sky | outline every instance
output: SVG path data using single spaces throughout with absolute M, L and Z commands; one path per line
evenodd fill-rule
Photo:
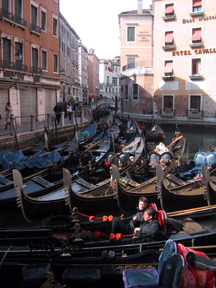
M 60 12 L 76 32 L 82 41 L 82 43 L 88 50 L 93 47 L 95 55 L 100 59 L 103 58 L 107 59 L 111 59 L 116 56 L 120 56 L 120 42 L 119 37 L 120 37 L 118 21 L 118 15 L 122 12 L 133 10 L 137 10 L 138 4 L 138 0 L 68 0 L 60 0 Z M 143 9 L 148 8 L 152 1 L 150 0 L 143 0 Z

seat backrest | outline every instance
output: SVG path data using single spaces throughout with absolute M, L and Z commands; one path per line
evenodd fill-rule
M 177 252 L 177 246 L 175 242 L 173 240 L 169 239 L 168 239 L 165 244 L 163 249 L 159 257 L 158 264 L 158 274 L 160 275 L 162 267 L 163 267 L 163 264 L 166 259 L 166 258 L 171 257 L 169 256 Z
M 195 155 L 193 160 L 195 164 L 195 166 L 201 167 L 203 165 L 207 166 L 205 165 L 207 164 L 206 161 L 206 154 L 204 152 L 200 151 L 201 152 L 197 152 Z
M 205 164 L 210 165 L 208 164 L 213 165 L 215 166 L 216 164 L 216 152 L 212 151 L 210 153 L 209 151 L 206 155 L 206 161 L 207 163 Z
M 165 259 L 162 266 L 160 275 L 159 276 L 159 285 L 163 287 L 170 288 L 179 288 L 182 280 L 183 271 L 184 267 L 184 261 L 183 257 L 179 254 L 177 253 L 175 253 Z
M 154 161 L 158 163 L 159 163 L 160 159 L 160 155 L 157 153 L 153 151 L 153 152 L 150 153 L 149 160 L 150 163 Z
M 149 208 L 153 208 L 156 212 L 158 210 L 157 207 L 158 206 L 154 203 L 150 203 L 149 206 Z
M 163 210 L 157 210 L 157 219 L 159 223 L 160 229 L 160 231 L 162 231 L 166 232 L 167 216 L 165 211 Z

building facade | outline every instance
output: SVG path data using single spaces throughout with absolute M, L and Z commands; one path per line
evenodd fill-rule
M 88 86 L 88 81 L 89 83 L 88 74 L 88 65 L 89 67 L 88 60 L 88 51 L 86 47 L 84 46 L 83 45 L 81 39 L 79 42 L 79 68 L 80 86 L 80 103 L 81 101 L 84 105 L 88 105 L 89 101 L 88 93 L 89 95 Z
M 100 97 L 115 98 L 116 96 L 119 100 L 121 94 L 120 67 L 120 61 L 119 56 L 111 60 L 113 66 L 112 71 L 109 71 L 108 66 L 109 68 L 109 59 L 100 59 L 99 67 L 99 71 L 100 91 Z
M 154 0 L 154 33 L 155 37 L 154 48 L 154 64 L 155 68 L 154 79 L 154 100 L 155 108 L 154 110 L 156 119 L 165 119 L 169 121 L 177 120 L 186 122 L 190 119 L 200 123 L 215 122 L 216 110 L 216 96 L 215 75 L 214 66 L 216 54 L 216 15 L 216 7 L 214 1 L 202 0 L 177 0 L 173 1 L 165 0 L 162 1 Z
M 58 0 L 1 0 L 0 3 L 0 39 L 1 43 L 0 48 L 0 115 L 5 118 L 5 113 L 4 109 L 7 102 L 11 102 L 14 116 L 21 116 L 20 121 L 30 121 L 26 117 L 30 115 L 35 115 L 39 121 L 44 120 L 47 114 L 53 114 L 53 108 L 60 97 L 59 60 L 59 5 Z
M 79 69 L 79 43 L 80 39 L 78 35 L 74 30 L 69 24 L 62 14 L 60 12 L 60 69 L 61 91 L 61 98 L 62 102 L 66 101 L 67 102 L 72 100 L 77 102 L 80 101 L 80 86 L 81 88 Z
M 120 31 L 120 53 L 121 77 L 122 113 L 123 117 L 129 114 L 134 117 L 143 118 L 150 117 L 151 119 L 153 112 L 153 79 L 154 75 L 153 66 L 153 18 L 152 11 L 148 9 L 142 9 L 142 0 L 138 0 L 138 10 L 123 12 L 118 15 Z
M 88 75 L 89 77 L 89 97 L 90 101 L 94 101 L 95 99 L 99 98 L 99 60 L 97 56 L 95 55 L 94 50 L 94 49 L 90 48 L 88 53 L 89 67 Z

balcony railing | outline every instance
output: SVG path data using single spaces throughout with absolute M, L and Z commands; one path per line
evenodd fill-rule
M 190 75 L 190 79 L 193 80 L 202 80 L 203 76 L 200 74 L 192 74 L 194 75 Z
M 16 63 L 4 60 L 1 60 L 0 63 L 0 67 L 4 69 L 9 69 L 14 70 L 27 72 L 28 68 L 27 70 L 27 65 L 21 64 L 23 63 L 15 62 Z
M 163 47 L 164 50 L 171 50 L 175 48 L 175 43 L 171 44 L 165 44 Z
M 42 74 L 42 68 L 40 68 L 36 66 L 31 66 L 31 72 L 34 74 Z
M 40 27 L 33 23 L 31 23 L 30 26 L 30 32 L 32 33 L 36 33 L 34 34 L 40 35 L 42 30 Z
M 171 20 L 175 19 L 175 14 L 174 13 L 172 14 L 166 14 L 163 16 L 163 20 L 167 21 L 165 20 Z
M 8 11 L 1 9 L 0 10 L 0 19 L 1 19 L 5 18 L 3 19 L 9 20 L 9 22 L 16 23 L 18 25 L 23 26 L 21 27 L 26 27 L 27 25 L 27 21 L 22 18 L 18 15 L 13 14 Z
M 145 67 L 146 62 L 144 61 L 138 61 L 140 62 L 136 62 L 128 64 L 122 67 L 123 72 L 124 71 L 130 69 L 141 67 Z

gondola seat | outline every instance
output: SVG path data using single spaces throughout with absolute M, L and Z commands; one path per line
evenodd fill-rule
M 144 269 L 133 269 L 135 270 L 129 269 L 123 271 L 123 280 L 126 288 L 155 288 L 157 287 L 162 288 L 166 287 L 167 288 L 179 288 L 181 284 L 183 271 L 184 267 L 184 261 L 182 256 L 177 253 L 173 253 L 175 254 L 170 255 L 166 258 L 164 260 L 161 267 L 161 274 L 155 274 L 154 268 Z
M 158 266 L 156 270 L 156 268 L 142 269 L 125 269 L 123 272 L 123 277 L 124 287 L 127 288 L 142 288 L 159 287 L 159 284 L 162 271 L 165 269 L 164 266 L 166 262 L 166 261 L 171 255 L 176 254 L 177 250 L 177 248 L 176 243 L 172 240 L 170 239 L 165 242 L 164 248 L 160 255 L 158 262 Z M 163 286 L 167 288 L 169 287 L 165 286 Z
M 199 152 L 197 152 L 194 157 L 193 161 L 194 161 L 196 167 L 200 167 L 200 169 L 202 165 L 206 165 L 205 166 L 207 165 L 206 160 L 206 153 L 201 151 Z
M 62 276 L 63 283 L 67 285 L 67 287 L 94 287 L 101 284 L 101 271 L 97 268 L 79 268 L 69 267 L 65 269 Z
M 24 287 L 35 288 L 41 287 L 42 285 L 46 280 L 46 274 L 50 271 L 51 271 L 50 267 L 50 263 L 43 263 L 39 264 L 35 264 L 27 265 L 23 266 L 22 271 L 23 279 L 25 287 L 24 285 Z

